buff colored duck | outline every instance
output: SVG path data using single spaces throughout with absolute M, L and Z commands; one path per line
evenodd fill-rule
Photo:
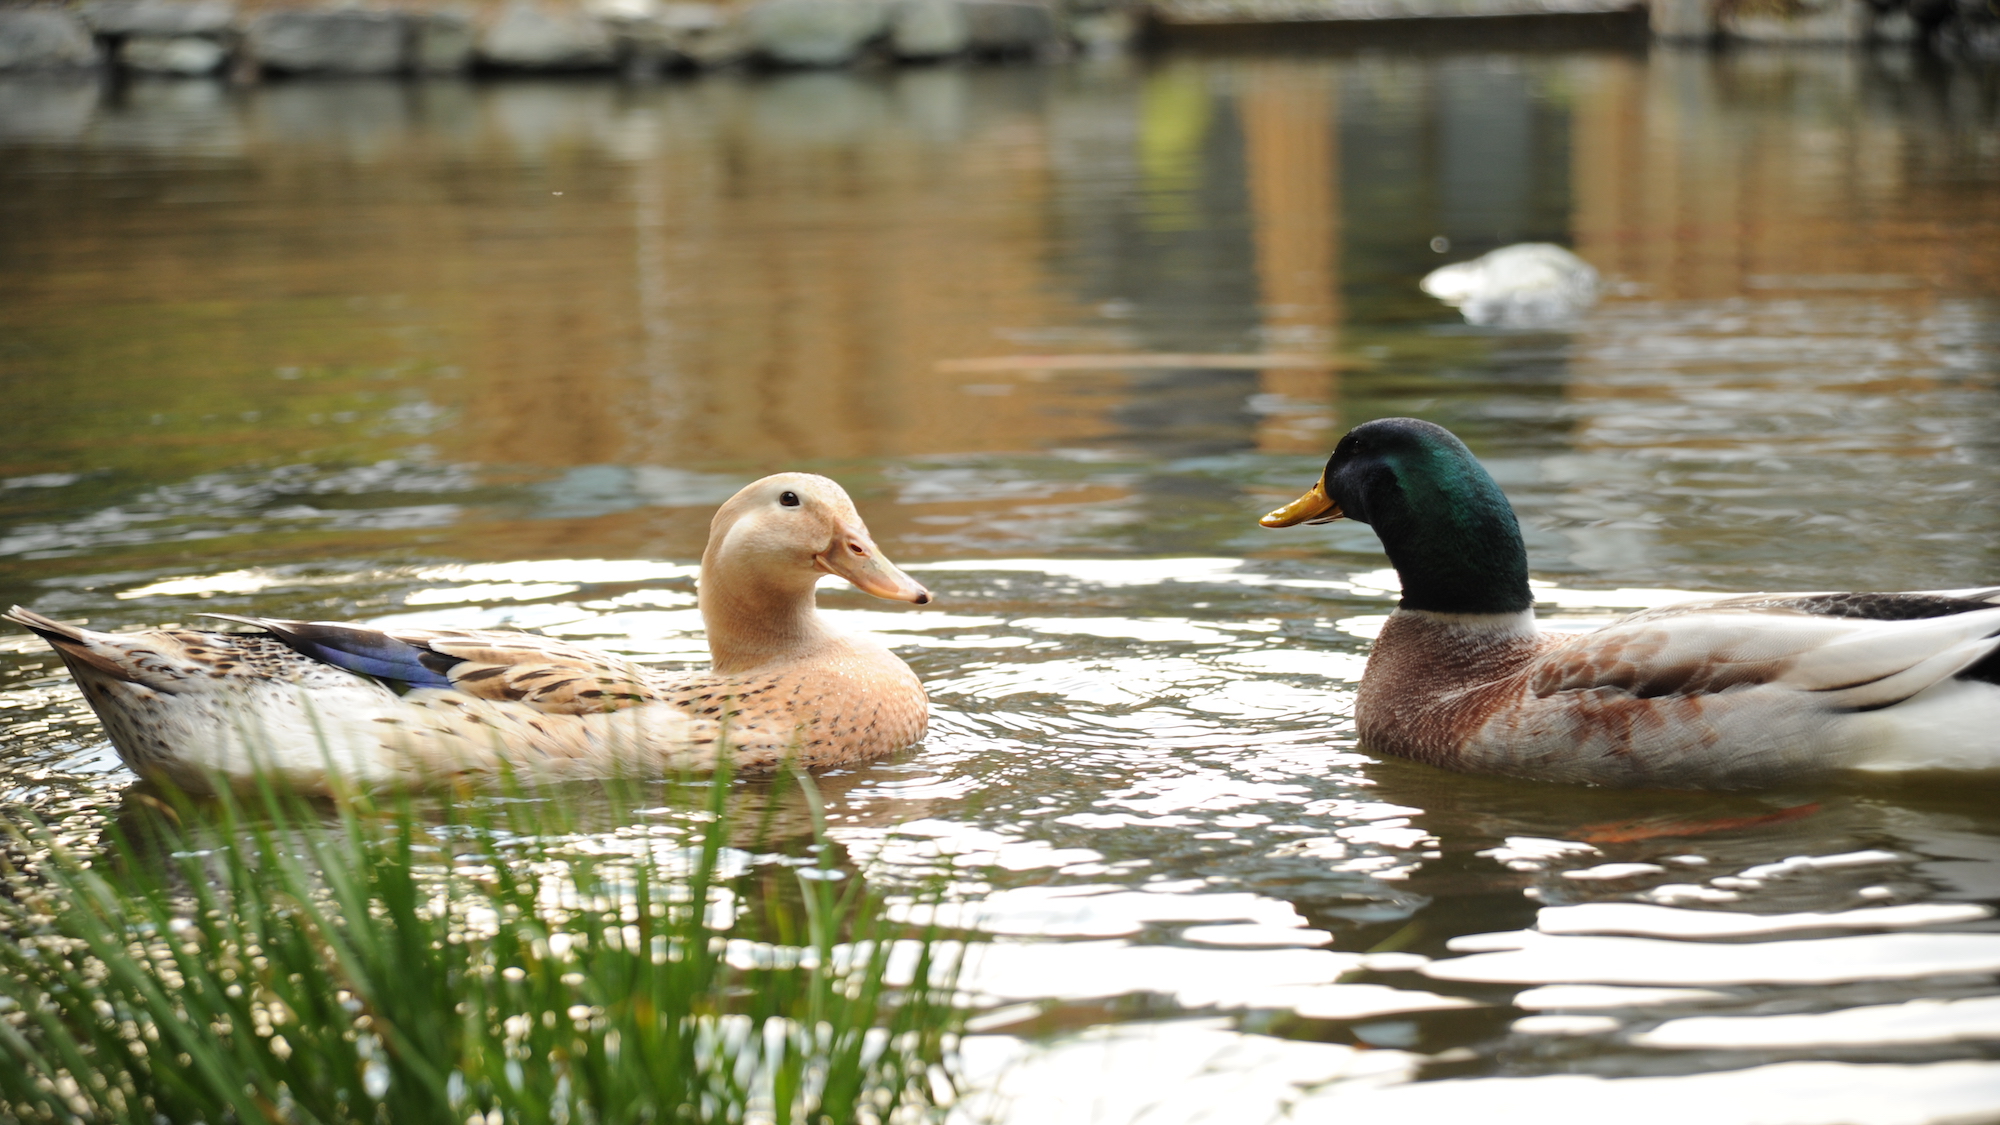
M 875 639 L 834 630 L 817 611 L 814 590 L 821 574 L 835 574 L 874 596 L 924 605 L 932 596 L 882 555 L 843 488 L 822 476 L 788 473 L 763 478 L 739 491 L 715 513 L 701 567 L 699 601 L 713 660 L 709 674 L 673 677 L 614 656 L 523 632 L 398 629 L 213 615 L 254 627 L 255 632 L 216 632 L 174 628 L 114 635 L 86 630 L 17 607 L 5 616 L 44 637 L 66 663 L 130 769 L 193 791 L 250 784 L 261 775 L 293 791 L 317 794 L 442 783 L 463 777 L 511 772 L 530 779 L 711 769 L 725 744 L 735 768 L 762 771 L 789 759 L 809 768 L 873 758 L 922 738 L 928 719 L 926 692 L 907 665 Z
M 1372 526 L 1401 579 L 1402 598 L 1375 641 L 1355 704 L 1359 736 L 1364 747 L 1456 770 L 1604 786 L 1730 788 L 1799 780 L 1842 770 L 2000 769 L 2000 587 L 1931 592 L 1759 594 L 1683 603 L 1642 611 L 1589 634 L 1546 634 L 1535 625 L 1524 545 L 1514 513 L 1496 483 L 1457 437 L 1435 424 L 1400 417 L 1367 423 L 1343 436 L 1311 491 L 1260 521 L 1274 528 L 1346 518 Z

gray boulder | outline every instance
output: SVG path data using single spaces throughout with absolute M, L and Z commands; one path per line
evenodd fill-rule
M 728 11 L 720 4 L 700 2 L 675 2 L 658 5 L 653 17 L 660 26 L 674 33 L 718 30 L 730 21 Z
M 61 70 L 100 65 L 101 57 L 88 29 L 81 20 L 66 10 L 48 7 L 0 7 L 0 71 L 19 70 Z
M 402 14 L 354 9 L 270 11 L 256 16 L 249 24 L 246 37 L 249 54 L 263 67 L 279 72 L 365 75 L 401 72 L 407 65 L 408 26 Z
M 228 49 L 216 39 L 197 35 L 129 35 L 118 46 L 118 63 L 125 69 L 142 73 L 189 76 L 200 76 L 215 73 L 228 58 Z
M 237 8 L 232 0 L 89 0 L 77 9 L 86 24 L 98 35 L 112 40 L 119 67 L 141 73 L 193 76 L 212 74 L 227 62 L 235 35 Z
M 1095 56 L 1105 56 L 1119 53 L 1133 44 L 1139 34 L 1139 23 L 1132 10 L 1123 8 L 1107 8 L 1102 10 L 1073 12 L 1070 23 L 1071 37 L 1088 53 Z
M 600 21 L 584 13 L 567 10 L 550 10 L 526 3 L 511 4 L 479 39 L 478 52 L 482 60 L 494 66 L 533 70 L 579 70 L 608 68 L 617 60 L 617 44 L 611 31 Z
M 747 33 L 758 54 L 776 63 L 797 66 L 838 66 L 855 60 L 864 46 L 887 30 L 887 11 L 877 0 L 759 0 L 744 16 Z
M 233 0 L 89 0 L 76 10 L 96 34 L 107 36 L 148 36 L 166 38 L 190 36 L 223 37 L 232 31 L 237 13 Z
M 590 11 L 603 25 L 613 38 L 615 55 L 622 60 L 622 71 L 627 78 L 645 80 L 655 78 L 676 61 L 671 32 L 662 19 L 658 5 L 649 0 L 598 0 L 588 6 Z
M 960 0 L 969 26 L 971 51 L 981 54 L 1017 54 L 1032 53 L 1058 44 L 1060 30 L 1053 10 L 1046 5 L 1025 0 Z
M 454 74 L 469 69 L 475 53 L 476 38 L 471 19 L 463 12 L 432 9 L 410 14 L 410 56 L 412 68 L 422 74 Z
M 902 0 L 893 10 L 890 23 L 891 49 L 899 58 L 914 59 L 940 58 L 960 53 L 971 45 L 971 28 L 961 0 Z
M 755 50 L 746 25 L 735 10 L 708 3 L 679 2 L 661 5 L 656 19 L 663 29 L 673 50 L 681 57 L 698 67 L 710 68 L 735 64 L 748 58 Z

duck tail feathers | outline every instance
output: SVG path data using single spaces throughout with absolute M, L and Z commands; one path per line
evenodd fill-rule
M 2000 586 L 1981 587 L 1947 592 L 1949 596 L 1995 604 L 2000 604 Z
M 116 645 L 102 643 L 113 639 L 109 636 L 56 620 L 16 604 L 2 616 L 43 637 L 75 672 L 81 666 L 120 681 L 156 686 L 128 661 L 120 659 Z
M 86 630 L 48 617 L 16 604 L 0 616 L 16 623 L 55 644 L 63 641 L 84 642 L 88 635 Z

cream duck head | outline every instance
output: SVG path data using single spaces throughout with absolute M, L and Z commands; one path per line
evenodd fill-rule
M 923 605 L 933 601 L 930 592 L 884 557 L 844 489 L 829 478 L 807 473 L 780 473 L 752 482 L 720 507 L 713 518 L 701 568 L 700 603 L 716 672 L 735 672 L 805 653 L 831 634 L 817 613 L 814 593 L 820 576 L 832 574 L 877 597 Z

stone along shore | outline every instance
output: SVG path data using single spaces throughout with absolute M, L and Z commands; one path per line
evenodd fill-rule
M 881 61 L 1060 56 L 1074 50 L 1115 50 L 1129 40 L 1136 24 L 1121 0 L 759 0 L 735 4 L 666 0 L 591 0 L 575 5 L 512 0 L 502 4 L 449 3 L 392 7 L 244 7 L 231 0 L 84 0 L 76 5 L 0 5 L 0 72 L 111 67 L 140 73 L 232 76 L 453 74 L 469 72 L 621 72 L 637 77 L 742 64 L 827 67 Z

